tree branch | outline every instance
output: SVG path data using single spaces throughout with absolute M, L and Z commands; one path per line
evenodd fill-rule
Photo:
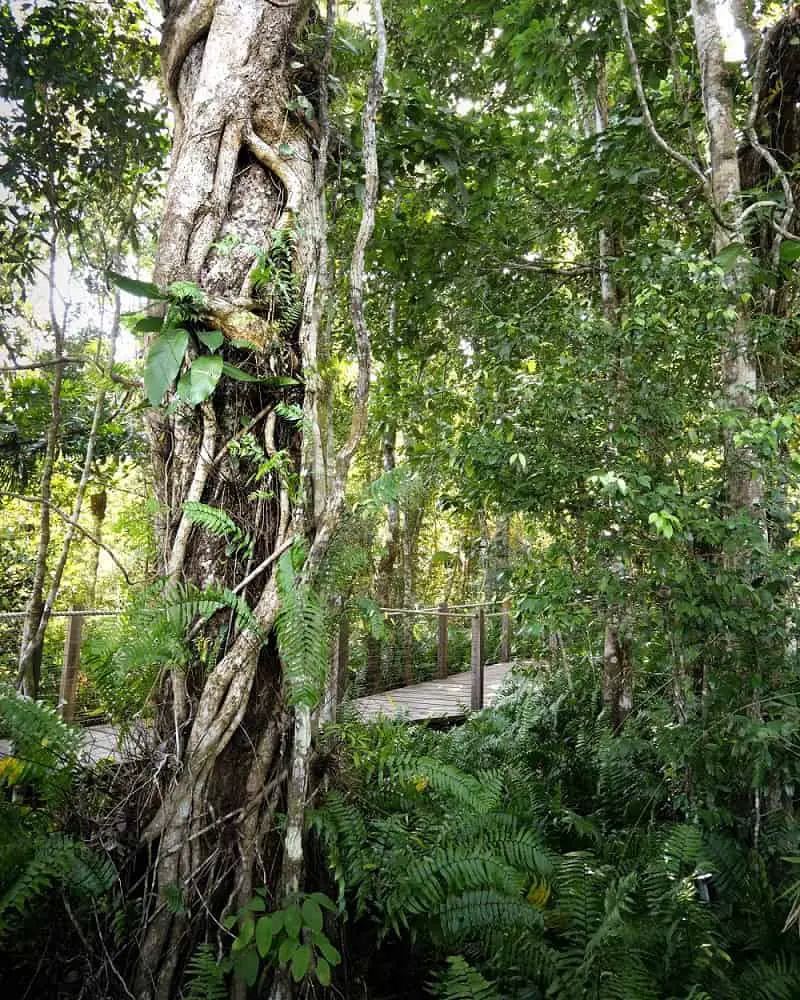
M 16 371 L 31 370 L 60 366 L 58 365 L 73 364 L 82 365 L 88 363 L 88 359 L 73 357 L 64 357 L 56 359 L 31 363 L 16 363 L 8 366 L 0 367 L 0 374 L 11 373 Z
M 712 194 L 710 184 L 700 167 L 686 156 L 674 148 L 661 136 L 654 122 L 644 89 L 640 69 L 631 34 L 625 0 L 617 0 L 624 43 L 631 70 L 634 86 L 646 128 L 655 144 L 672 159 L 693 174 L 701 182 L 706 197 L 711 201 Z
M 72 526 L 94 544 L 107 553 L 122 574 L 128 586 L 133 586 L 132 582 L 127 571 L 116 555 L 106 544 L 99 540 L 88 530 L 74 520 L 51 501 L 38 497 L 21 494 L 0 489 L 0 495 L 25 502 L 45 506 L 59 517 L 66 523 Z

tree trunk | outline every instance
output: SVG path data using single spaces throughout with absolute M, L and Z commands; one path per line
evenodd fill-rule
M 47 433 L 45 454 L 42 467 L 39 492 L 40 506 L 37 554 L 31 591 L 27 604 L 20 645 L 18 683 L 25 695 L 34 699 L 38 696 L 46 621 L 44 591 L 51 532 L 50 509 L 53 473 L 59 444 L 61 417 L 61 392 L 63 379 L 64 329 L 55 312 L 55 271 L 57 255 L 57 233 L 52 234 L 49 257 L 48 291 L 50 320 L 55 346 L 55 359 L 53 385 L 51 393 L 51 417 Z
M 603 698 L 615 733 L 619 730 L 632 707 L 633 662 L 630 641 L 620 623 L 625 610 L 614 601 L 607 610 L 604 632 L 603 663 Z M 605 228 L 600 228 L 598 235 L 601 304 L 604 318 L 616 341 L 620 339 L 619 293 L 609 265 L 614 253 L 614 238 Z M 584 133 L 588 137 L 600 137 L 608 128 L 608 101 L 605 63 L 601 61 L 597 68 L 594 99 L 590 102 L 581 81 L 576 81 L 574 87 L 579 105 L 583 110 Z M 618 362 L 610 374 L 610 399 L 625 398 L 624 375 Z M 618 578 L 621 590 L 624 585 L 624 565 L 617 551 L 606 558 L 605 570 Z M 617 457 L 614 415 L 610 412 L 608 422 L 607 457 L 612 464 Z M 618 529 L 611 524 L 606 530 L 610 541 L 616 540 L 618 551 L 621 543 Z M 609 521 L 614 522 L 613 510 L 609 510 Z
M 387 607 L 391 600 L 393 578 L 399 547 L 399 508 L 396 499 L 388 503 L 386 543 L 377 567 L 373 584 L 373 589 L 376 603 L 381 607 Z M 382 676 L 382 642 L 369 634 L 367 641 L 367 661 L 366 684 L 368 692 L 380 691 Z M 396 428 L 393 423 L 386 429 L 383 439 L 383 473 L 391 473 L 396 467 L 395 445 L 396 439 Z
M 139 1000 L 167 1000 L 175 995 L 187 953 L 204 929 L 199 914 L 218 914 L 247 902 L 256 884 L 269 886 L 273 901 L 298 888 L 302 873 L 303 812 L 307 796 L 312 705 L 295 697 L 279 656 L 274 624 L 280 607 L 276 571 L 279 556 L 297 538 L 308 547 L 301 582 L 308 585 L 323 559 L 342 506 L 348 466 L 364 428 L 369 380 L 369 344 L 362 308 L 364 249 L 371 233 L 377 189 L 374 122 L 382 82 L 383 30 L 377 1 L 379 49 L 364 118 L 366 196 L 351 272 L 351 309 L 360 369 L 349 438 L 335 457 L 326 452 L 318 363 L 327 281 L 324 185 L 327 133 L 325 67 L 310 94 L 318 103 L 319 143 L 313 142 L 304 119 L 293 112 L 295 44 L 304 29 L 311 3 L 252 0 L 192 0 L 168 3 L 162 43 L 162 68 L 175 119 L 172 161 L 153 280 L 165 290 L 175 281 L 189 281 L 202 290 L 204 323 L 224 333 L 223 357 L 259 380 L 288 375 L 299 383 L 288 389 L 223 377 L 211 398 L 197 408 L 155 409 L 148 420 L 160 514 L 156 526 L 162 573 L 173 581 L 234 588 L 246 577 L 258 629 L 235 630 L 222 614 L 204 626 L 210 639 L 221 639 L 221 657 L 210 669 L 192 661 L 165 677 L 159 719 L 162 738 L 172 746 L 172 767 L 163 774 L 161 805 L 143 835 L 152 852 L 152 890 L 145 900 L 139 965 L 134 988 Z M 184 509 L 188 499 L 221 508 L 253 540 L 252 571 L 226 555 L 224 541 L 193 526 Z M 254 284 L 254 271 L 277 241 L 292 248 L 298 309 L 280 302 Z M 227 446 L 244 424 L 269 458 L 281 452 L 292 473 L 270 472 L 259 501 L 251 500 L 253 469 Z M 177 889 L 184 895 L 186 910 L 177 914 L 163 904 L 163 893 Z M 303 406 L 302 426 L 275 411 L 283 401 Z M 286 815 L 283 841 L 272 823 L 277 811 Z M 273 995 L 287 995 L 287 982 L 278 976 Z M 333 4 L 328 5 L 330 40 Z
M 403 512 L 402 558 L 402 607 L 411 608 L 416 604 L 416 577 L 419 536 L 422 522 L 423 506 L 413 498 L 409 496 L 407 509 Z M 414 675 L 414 624 L 415 618 L 412 614 L 401 617 L 402 639 L 403 676 L 405 684 L 412 683 Z
M 102 542 L 103 528 L 107 507 L 107 491 L 102 487 L 90 496 L 90 504 L 92 519 L 92 533 L 97 542 Z M 99 573 L 100 545 L 93 545 L 91 552 L 91 561 L 89 573 L 89 586 L 87 600 L 89 608 L 95 608 L 96 595 Z
M 734 71 L 725 61 L 716 5 L 708 0 L 692 0 L 692 13 L 697 50 L 701 69 L 702 91 L 706 125 L 709 137 L 712 199 L 719 221 L 714 230 L 714 250 L 718 254 L 733 242 L 743 242 L 741 230 L 741 186 L 732 76 Z M 752 412 L 757 388 L 757 373 L 748 320 L 740 297 L 748 286 L 746 264 L 742 261 L 727 271 L 724 282 L 731 295 L 732 320 L 722 350 L 723 388 L 730 409 L 746 414 Z M 763 482 L 753 450 L 749 447 L 735 444 L 733 432 L 728 431 L 725 440 L 725 455 L 727 498 L 733 518 L 745 511 L 757 520 L 762 519 Z

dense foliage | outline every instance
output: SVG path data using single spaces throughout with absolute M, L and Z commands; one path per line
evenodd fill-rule
M 141 0 L 42 1 L 0 9 L 0 560 L 0 739 L 0 970 L 20 996 L 132 996 L 142 944 L 159 920 L 178 929 L 170 1000 L 283 994 L 553 1000 L 795 1000 L 800 994 L 800 825 L 798 821 L 798 316 L 800 121 L 800 14 L 791 4 L 716 4 L 714 45 L 708 44 L 705 0 L 579 3 L 396 0 L 386 9 L 389 59 L 377 141 L 381 193 L 362 288 L 373 358 L 367 428 L 352 461 L 341 520 L 324 558 L 306 571 L 324 510 L 311 493 L 336 474 L 366 353 L 354 347 L 351 262 L 366 203 L 363 108 L 375 45 L 363 8 L 314 10 L 278 60 L 289 95 L 257 125 L 283 128 L 271 154 L 249 132 L 225 162 L 232 196 L 198 205 L 197 239 L 229 211 L 198 280 L 150 282 L 167 161 L 153 5 Z M 367 726 L 336 699 L 433 675 L 437 619 L 406 614 L 413 607 L 503 601 L 512 605 L 518 673 L 500 702 L 446 733 L 388 720 Z M 49 615 L 76 603 L 110 612 L 87 625 L 78 688 L 78 709 L 143 739 L 140 759 L 86 768 L 79 735 L 56 714 L 64 621 Z M 218 729 L 225 773 L 187 756 L 193 714 L 210 689 L 223 701 L 239 684 L 247 693 Z M 321 236 L 288 216 L 297 149 L 312 157 Z M 166 849 L 164 802 L 200 774 L 190 794 L 193 832 Z M 288 829 L 307 856 L 305 883 L 277 886 Z M 220 683 L 207 683 L 232 648 L 252 642 L 252 686 L 240 661 Z M 467 630 L 450 619 L 449 669 L 467 666 Z M 201 860 L 160 886 L 154 870 L 180 851 Z M 320 351 L 309 366 L 299 331 L 316 322 Z M 319 287 L 309 298 L 304 282 L 316 239 Z M 180 536 L 186 567 L 172 566 L 167 550 Z M 499 621 L 490 618 L 489 658 L 499 651 Z M 730 197 L 720 195 L 723 166 L 735 180 Z M 314 456 L 324 452 L 329 468 L 314 481 Z M 201 52 L 207 27 L 185 33 Z M 259 593 L 274 615 L 262 629 Z M 185 28 L 174 7 L 165 32 Z M 206 487 L 188 489 L 206 462 Z M 185 99 L 191 72 L 170 97 Z M 221 4 L 184 5 L 204 15 Z
M 345 770 L 314 819 L 330 858 L 332 873 L 353 922 L 352 941 L 368 932 L 382 942 L 375 957 L 353 956 L 384 990 L 398 973 L 393 964 L 406 946 L 413 958 L 405 988 L 409 996 L 434 974 L 434 994 L 447 997 L 572 998 L 794 998 L 800 975 L 800 951 L 789 915 L 798 893 L 796 858 L 800 828 L 778 805 L 779 787 L 755 845 L 749 838 L 750 779 L 768 753 L 773 768 L 791 788 L 798 779 L 791 734 L 796 731 L 797 685 L 781 691 L 782 723 L 756 731 L 744 705 L 676 728 L 658 701 L 641 709 L 619 737 L 612 734 L 602 713 L 596 676 L 582 668 L 524 675 L 495 708 L 475 716 L 447 735 L 391 723 L 370 727 L 351 720 L 332 733 Z

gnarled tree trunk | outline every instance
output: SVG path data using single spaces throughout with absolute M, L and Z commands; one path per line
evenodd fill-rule
M 202 291 L 203 322 L 224 334 L 223 358 L 255 378 L 251 382 L 222 377 L 213 395 L 198 407 L 158 408 L 150 413 L 149 428 L 160 512 L 156 526 L 162 574 L 177 583 L 245 589 L 259 627 L 237 632 L 227 615 L 218 615 L 205 626 L 206 637 L 221 644 L 216 663 L 192 662 L 165 678 L 159 722 L 162 739 L 170 743 L 172 767 L 162 773 L 161 805 L 143 835 L 152 850 L 151 890 L 146 899 L 135 993 L 142 1000 L 164 1000 L 175 995 L 182 966 L 204 920 L 188 918 L 191 912 L 219 914 L 246 902 L 256 885 L 268 885 L 275 899 L 299 885 L 302 865 L 302 830 L 310 750 L 310 706 L 292 707 L 273 629 L 280 604 L 275 571 L 279 556 L 298 538 L 308 544 L 303 579 L 311 579 L 327 548 L 342 505 L 347 468 L 364 426 L 369 378 L 369 348 L 361 301 L 364 251 L 371 232 L 377 188 L 374 121 L 382 77 L 382 45 L 365 112 L 366 195 L 351 275 L 351 309 L 359 355 L 359 376 L 350 435 L 336 456 L 325 453 L 319 408 L 322 394 L 316 365 L 327 284 L 324 185 L 327 133 L 325 63 L 308 92 L 321 127 L 313 138 L 296 89 L 307 85 L 308 67 L 297 73 L 294 47 L 312 13 L 310 0 L 173 0 L 166 4 L 161 66 L 175 117 L 172 162 L 153 280 L 166 290 L 176 281 L 191 282 Z M 196 500 L 223 510 L 253 541 L 248 557 L 226 556 L 224 541 L 191 524 L 185 502 Z M 275 244 L 291 248 L 297 301 L 279 300 L 257 277 Z M 242 427 L 266 456 L 284 459 L 257 488 L 252 484 L 257 464 L 228 445 L 242 437 Z M 184 908 L 164 906 L 164 892 L 177 889 L 184 895 Z M 279 403 L 302 405 L 304 421 L 289 420 Z M 283 838 L 272 822 L 277 811 L 287 815 Z M 275 376 L 298 380 L 288 388 L 275 388 Z M 376 2 L 379 41 L 383 39 L 380 5 Z M 331 29 L 335 4 L 328 3 Z

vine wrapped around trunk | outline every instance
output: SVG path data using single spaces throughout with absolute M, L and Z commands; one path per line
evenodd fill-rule
M 286 571 L 292 545 L 301 543 L 306 555 L 291 584 L 305 594 L 326 552 L 342 506 L 347 470 L 365 425 L 370 358 L 362 301 L 364 251 L 372 231 L 377 188 L 375 121 L 382 85 L 385 33 L 377 0 L 378 55 L 365 111 L 365 202 L 351 273 L 351 310 L 360 365 L 350 435 L 336 456 L 325 452 L 317 362 L 328 283 L 325 226 L 324 176 L 328 136 L 325 78 L 336 5 L 328 3 L 327 52 L 311 96 L 320 131 L 313 142 L 298 106 L 299 81 L 293 50 L 313 12 L 309 0 L 174 0 L 166 5 L 162 49 L 163 76 L 176 119 L 172 160 L 154 277 L 157 287 L 188 295 L 195 305 L 194 336 L 211 338 L 226 367 L 215 388 L 198 406 L 183 403 L 151 410 L 149 426 L 159 512 L 156 526 L 162 573 L 171 585 L 224 590 L 246 598 L 254 616 L 251 626 L 236 631 L 236 616 L 221 611 L 189 635 L 218 653 L 208 662 L 191 662 L 166 676 L 159 703 L 159 730 L 172 764 L 160 776 L 160 806 L 143 834 L 152 856 L 135 993 L 142 1000 L 172 997 L 198 930 L 186 914 L 201 897 L 204 911 L 218 916 L 247 902 L 256 885 L 267 885 L 274 899 L 298 888 L 302 874 L 302 835 L 310 756 L 310 720 L 315 704 L 287 674 L 275 632 L 280 608 L 278 576 Z M 202 523 L 219 512 L 248 543 L 237 548 Z M 180 891 L 186 907 L 164 906 L 165 894 Z M 287 815 L 283 838 L 275 830 L 276 811 Z M 277 977 L 272 995 L 286 995 L 287 985 Z

